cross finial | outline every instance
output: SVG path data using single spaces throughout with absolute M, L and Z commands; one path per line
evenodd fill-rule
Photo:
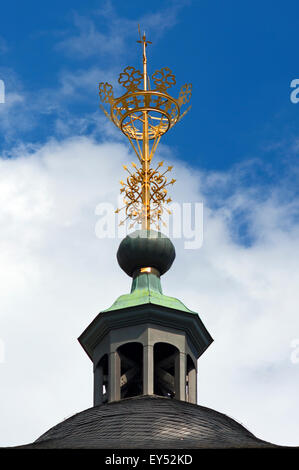
M 144 91 L 148 90 L 147 89 L 147 84 L 148 80 L 147 71 L 147 65 L 146 48 L 148 44 L 152 44 L 151 41 L 147 41 L 145 31 L 143 32 L 143 36 L 141 36 L 140 27 L 140 25 L 138 25 L 138 31 L 140 39 L 136 42 L 142 44 L 143 52 L 143 73 Z
M 143 35 L 144 36 L 141 36 L 140 27 L 140 25 L 138 25 L 138 31 L 140 39 L 136 42 L 142 44 L 143 54 L 143 65 L 144 85 L 144 90 L 148 89 L 147 88 L 147 65 L 146 48 L 148 44 L 152 44 L 152 42 L 146 40 L 146 35 L 144 30 Z
M 146 38 L 146 34 L 144 30 L 143 35 L 144 36 L 141 36 L 140 27 L 140 25 L 138 25 L 138 33 L 140 38 L 141 39 L 137 41 L 137 43 L 141 43 L 145 48 L 147 45 L 148 44 L 152 44 L 152 42 L 151 41 L 147 41 Z

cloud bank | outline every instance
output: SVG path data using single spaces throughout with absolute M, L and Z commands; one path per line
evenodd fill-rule
M 92 365 L 76 339 L 97 313 L 111 305 L 117 296 L 130 291 L 130 279 L 118 268 L 115 256 L 119 241 L 112 239 L 99 240 L 94 233 L 98 217 L 94 211 L 99 202 L 116 203 L 119 179 L 123 177 L 121 165 L 133 159 L 125 145 L 111 142 L 99 143 L 90 137 L 79 136 L 59 141 L 53 140 L 38 148 L 18 147 L 11 154 L 11 158 L 0 159 L 0 236 L 0 337 L 4 353 L 0 367 L 0 442 L 2 446 L 30 442 L 61 420 L 92 405 Z M 180 202 L 204 201 L 204 243 L 200 250 L 184 250 L 182 241 L 176 239 L 177 258 L 171 270 L 162 280 L 164 293 L 178 297 L 190 308 L 198 312 L 215 341 L 199 360 L 199 403 L 226 413 L 241 422 L 259 437 L 279 444 L 298 445 L 299 411 L 297 400 L 299 381 L 299 365 L 291 362 L 291 341 L 299 337 L 298 295 L 299 268 L 297 260 L 299 227 L 298 218 L 298 203 L 277 186 L 266 188 L 245 184 L 241 176 L 253 172 L 255 163 L 221 174 L 195 171 L 172 157 L 168 148 L 161 146 L 160 151 L 175 168 L 178 181 L 173 189 L 173 199 Z

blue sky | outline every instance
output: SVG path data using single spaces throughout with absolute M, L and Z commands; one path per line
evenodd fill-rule
M 147 5 L 143 2 L 65 1 L 54 1 L 48 4 L 35 1 L 22 2 L 10 1 L 2 5 L 1 24 L 1 36 L 6 47 L 2 47 L 0 74 L 6 83 L 8 93 L 17 91 L 27 95 L 27 109 L 32 111 L 29 125 L 16 125 L 8 143 L 0 142 L 5 148 L 19 140 L 38 143 L 57 133 L 54 124 L 58 116 L 70 113 L 69 117 L 82 117 L 98 111 L 97 81 L 106 80 L 105 71 L 112 68 L 115 75 L 127 64 L 140 65 L 140 52 L 136 44 L 138 22 L 146 28 L 153 43 L 148 52 L 151 70 L 168 65 L 175 73 L 179 84 L 190 80 L 193 84 L 193 109 L 180 125 L 165 137 L 164 142 L 172 146 L 180 157 L 191 164 L 205 169 L 224 170 L 245 160 L 259 158 L 267 166 L 271 164 L 270 175 L 263 169 L 263 178 L 278 178 L 286 162 L 282 150 L 296 137 L 299 120 L 298 107 L 290 102 L 290 81 L 297 76 L 298 2 L 290 0 L 284 2 L 274 1 L 188 1 L 178 2 L 154 0 Z M 79 74 L 74 94 L 58 97 L 62 79 L 68 74 Z M 102 73 L 80 86 L 83 73 L 98 68 Z M 86 133 L 95 131 L 95 122 L 86 128 L 77 130 Z M 14 113 L 24 112 L 23 105 L 14 107 Z M 81 38 L 81 49 L 74 47 Z M 37 103 L 43 94 L 45 101 Z
M 290 359 L 293 345 L 299 345 L 298 287 L 299 279 L 298 248 L 299 233 L 298 154 L 299 105 L 290 102 L 290 82 L 299 76 L 298 40 L 299 6 L 297 1 L 196 0 L 136 2 L 71 0 L 45 2 L 12 0 L 1 5 L 0 28 L 0 77 L 6 84 L 6 103 L 0 105 L 0 375 L 0 446 L 29 442 L 66 417 L 91 405 L 92 375 L 89 361 L 75 340 L 100 310 L 109 307 L 118 295 L 130 291 L 130 281 L 117 266 L 115 255 L 120 240 L 96 238 L 97 206 L 102 202 L 115 204 L 123 171 L 121 166 L 132 158 L 127 141 L 99 110 L 98 83 L 107 80 L 115 85 L 119 74 L 127 65 L 141 67 L 140 47 L 136 44 L 138 22 L 154 43 L 148 49 L 150 72 L 165 66 L 176 74 L 178 86 L 190 81 L 193 85 L 192 109 L 177 126 L 165 135 L 157 153 L 174 167 L 177 182 L 173 188 L 173 199 L 179 202 L 204 201 L 204 242 L 200 250 L 183 250 L 181 240 L 175 240 L 177 260 L 163 282 L 164 293 L 177 296 L 191 309 L 198 312 L 215 341 L 200 361 L 199 388 L 200 403 L 235 417 L 259 437 L 278 443 L 298 445 L 298 426 L 299 348 L 296 362 Z

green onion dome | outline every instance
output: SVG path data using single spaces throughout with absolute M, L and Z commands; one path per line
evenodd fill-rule
M 162 275 L 169 270 L 175 258 L 175 249 L 173 244 L 169 238 L 160 232 L 153 230 L 136 230 L 136 231 L 126 236 L 122 241 L 117 252 L 117 259 L 120 266 L 131 278 L 137 270 L 147 267 L 154 268 Z

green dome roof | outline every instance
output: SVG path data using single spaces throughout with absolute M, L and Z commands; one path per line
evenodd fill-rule
M 137 230 L 131 234 L 127 235 L 120 244 L 117 254 L 117 259 L 120 266 L 128 275 L 132 277 L 135 271 L 144 267 L 149 267 L 157 269 L 161 275 L 169 270 L 175 258 L 175 249 L 173 244 L 169 238 L 160 232 L 152 230 Z

